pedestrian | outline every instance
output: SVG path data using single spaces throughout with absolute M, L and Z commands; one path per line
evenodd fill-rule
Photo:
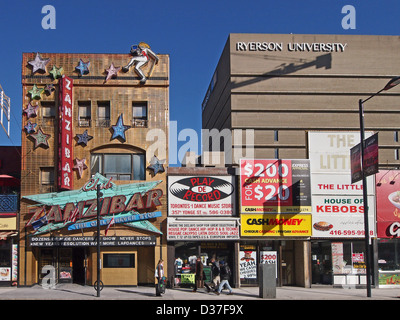
M 217 291 L 220 281 L 220 273 L 219 262 L 214 259 L 216 258 L 212 258 L 211 261 L 211 270 L 212 280 L 212 284 L 214 291 Z
M 204 284 L 206 288 L 209 293 L 211 290 L 211 288 L 204 282 L 205 278 L 205 276 L 203 264 L 199 256 L 196 261 L 195 268 L 195 286 L 193 290 L 193 292 L 196 292 L 198 287 L 202 288 Z
M 157 278 L 156 291 L 156 296 L 161 296 L 161 292 L 163 291 L 161 287 L 164 285 L 164 274 L 163 265 L 163 261 L 164 260 L 160 259 L 156 267 L 155 274 L 155 278 Z M 164 288 L 163 287 L 165 293 L 165 286 Z
M 227 263 L 224 263 L 224 261 L 221 261 L 220 264 L 220 274 L 221 282 L 216 293 L 218 296 L 222 290 L 225 285 L 229 291 L 229 295 L 233 294 L 232 289 L 229 283 L 229 279 L 231 275 L 231 271 Z

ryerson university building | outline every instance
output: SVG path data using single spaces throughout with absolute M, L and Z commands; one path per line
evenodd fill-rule
M 268 34 L 230 34 L 224 47 L 202 104 L 202 129 L 230 129 L 233 135 L 238 131 L 253 130 L 254 160 L 245 159 L 244 143 L 224 143 L 225 161 L 237 165 L 238 179 L 240 230 L 240 240 L 235 248 L 238 259 L 238 281 L 241 285 L 257 283 L 257 271 L 249 272 L 249 261 L 262 262 L 267 257 L 276 255 L 278 284 L 310 287 L 313 282 L 341 286 L 366 286 L 362 189 L 359 182 L 354 188 L 344 187 L 351 185 L 350 170 L 350 149 L 360 141 L 359 99 L 366 99 L 380 90 L 394 77 L 400 75 L 400 63 L 398 57 L 400 38 L 396 36 Z M 379 169 L 382 174 L 388 172 L 383 179 L 368 177 L 369 230 L 372 239 L 373 279 L 375 285 L 381 282 L 384 272 L 400 268 L 397 238 L 387 238 L 380 230 L 382 208 L 377 200 L 385 182 L 390 186 L 391 171 L 400 166 L 399 116 L 400 86 L 389 90 L 385 90 L 364 103 L 366 136 L 379 133 Z M 310 169 L 298 172 L 297 164 L 308 165 Z M 242 153 L 243 159 L 229 157 Z M 400 219 L 392 214 L 390 219 Z

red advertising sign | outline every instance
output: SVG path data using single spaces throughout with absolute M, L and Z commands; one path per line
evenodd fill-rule
M 291 160 L 269 159 L 242 159 L 240 163 L 241 191 L 241 213 L 311 213 L 310 169 L 310 164 L 309 160 Z
M 70 77 L 63 76 L 59 81 L 59 132 L 58 167 L 58 188 L 61 189 L 71 190 L 73 187 L 73 143 L 72 120 L 73 109 L 72 102 L 72 97 L 73 81 Z
M 377 214 L 377 234 L 378 238 L 400 238 L 400 170 L 380 170 L 380 172 L 376 174 L 376 179 L 377 183 L 376 190 Z

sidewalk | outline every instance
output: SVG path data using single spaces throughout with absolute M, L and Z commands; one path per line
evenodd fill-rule
M 205 288 L 200 289 L 196 292 L 192 292 L 191 288 L 182 288 L 166 289 L 166 292 L 160 297 L 155 296 L 155 291 L 154 287 L 141 286 L 135 287 L 105 287 L 101 292 L 99 298 L 93 286 L 83 286 L 75 284 L 58 284 L 55 289 L 44 289 L 38 285 L 30 287 L 0 287 L 0 300 L 139 300 L 160 301 L 173 300 L 177 301 L 182 300 L 201 300 L 206 302 L 224 300 L 251 300 L 255 301 L 280 300 L 395 300 L 400 301 L 400 289 L 379 289 L 373 288 L 369 299 L 367 296 L 366 289 L 348 289 L 334 288 L 330 286 L 314 286 L 311 288 L 306 288 L 286 286 L 276 288 L 276 299 L 263 299 L 259 297 L 259 287 L 249 287 L 233 288 L 234 295 L 226 295 L 227 291 L 223 290 L 219 296 L 212 292 L 208 293 Z

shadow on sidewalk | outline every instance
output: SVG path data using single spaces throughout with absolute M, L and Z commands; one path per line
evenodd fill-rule
M 117 289 L 115 290 L 124 293 L 132 294 L 136 294 L 148 297 L 157 297 L 154 290 L 154 292 L 145 292 L 132 290 L 124 289 Z

